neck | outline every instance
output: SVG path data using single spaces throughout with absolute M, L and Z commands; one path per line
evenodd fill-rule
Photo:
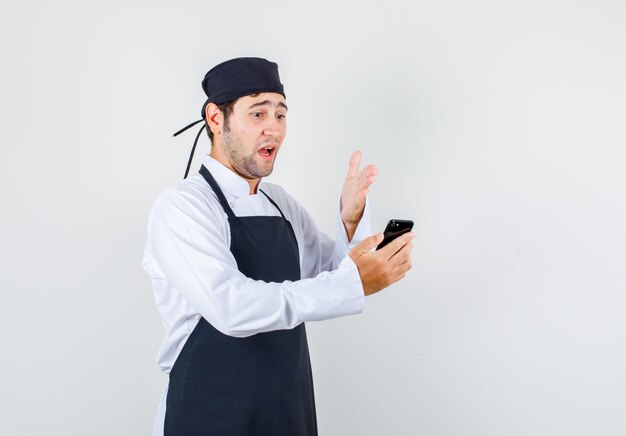
M 248 183 L 250 187 L 250 195 L 256 194 L 258 190 L 258 187 L 260 183 L 261 179 L 256 179 L 252 180 L 243 178 L 248 182 Z

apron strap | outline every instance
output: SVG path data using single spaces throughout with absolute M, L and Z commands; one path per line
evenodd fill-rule
M 218 184 L 217 183 L 207 168 L 203 164 L 198 172 L 204 177 L 204 178 L 211 187 L 217 196 L 219 201 L 229 218 L 236 219 L 236 217 Z
M 204 178 L 211 187 L 217 196 L 219 201 L 229 218 L 235 219 L 236 217 L 224 195 L 222 191 L 208 169 L 203 165 L 202 165 L 199 172 Z M 270 202 L 279 212 L 283 219 L 287 220 L 281 209 L 273 199 L 261 189 L 259 190 Z
M 271 203 L 272 204 L 274 205 L 279 212 L 283 219 L 287 220 L 285 216 L 282 211 L 276 203 L 272 198 L 270 198 L 268 194 L 266 194 L 263 190 L 259 189 L 260 192 L 264 194 Z

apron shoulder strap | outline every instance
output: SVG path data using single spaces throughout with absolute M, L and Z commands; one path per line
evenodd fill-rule
M 229 218 L 236 219 L 236 216 L 232 210 L 222 191 L 217 183 L 207 168 L 203 164 L 199 171 L 199 172 L 211 187 L 218 198 L 219 201 Z M 275 201 L 267 194 L 263 190 L 259 189 L 259 190 L 271 203 L 279 212 L 282 218 L 286 220 L 286 218 L 282 211 Z
M 259 189 L 260 192 L 264 194 L 271 203 L 273 205 L 274 205 L 279 212 L 282 217 L 282 218 L 286 220 L 286 218 L 282 211 L 273 199 L 269 197 L 270 196 L 263 191 L 264 190 Z
M 203 164 L 198 172 L 204 177 L 204 178 L 211 187 L 216 195 L 225 212 L 229 218 L 236 219 L 236 217 L 218 184 L 217 183 L 207 168 Z

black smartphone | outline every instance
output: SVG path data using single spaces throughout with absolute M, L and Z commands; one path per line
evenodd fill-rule
M 403 234 L 410 232 L 412 229 L 414 224 L 413 221 L 409 220 L 391 219 L 388 223 L 384 231 L 384 237 L 382 242 L 377 246 L 376 250 L 379 250 L 392 241 Z

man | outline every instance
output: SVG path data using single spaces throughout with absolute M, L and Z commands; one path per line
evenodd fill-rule
M 304 322 L 328 319 L 362 312 L 365 298 L 402 278 L 410 268 L 411 234 L 404 235 L 379 251 L 372 251 L 382 239 L 382 233 L 371 236 L 366 195 L 378 172 L 372 164 L 359 171 L 361 152 L 353 153 L 342 192 L 337 242 L 318 231 L 309 214 L 279 186 L 260 181 L 271 173 L 286 133 L 287 104 L 276 64 L 260 58 L 238 58 L 221 63 L 207 73 L 202 84 L 208 97 L 201 115 L 213 145 L 209 156 L 205 157 L 200 172 L 160 195 L 151 212 L 143 267 L 151 275 L 155 298 L 167 332 L 158 356 L 161 368 L 170 378 L 155 424 L 154 434 L 170 436 L 213 435 L 317 435 L 312 376 Z

